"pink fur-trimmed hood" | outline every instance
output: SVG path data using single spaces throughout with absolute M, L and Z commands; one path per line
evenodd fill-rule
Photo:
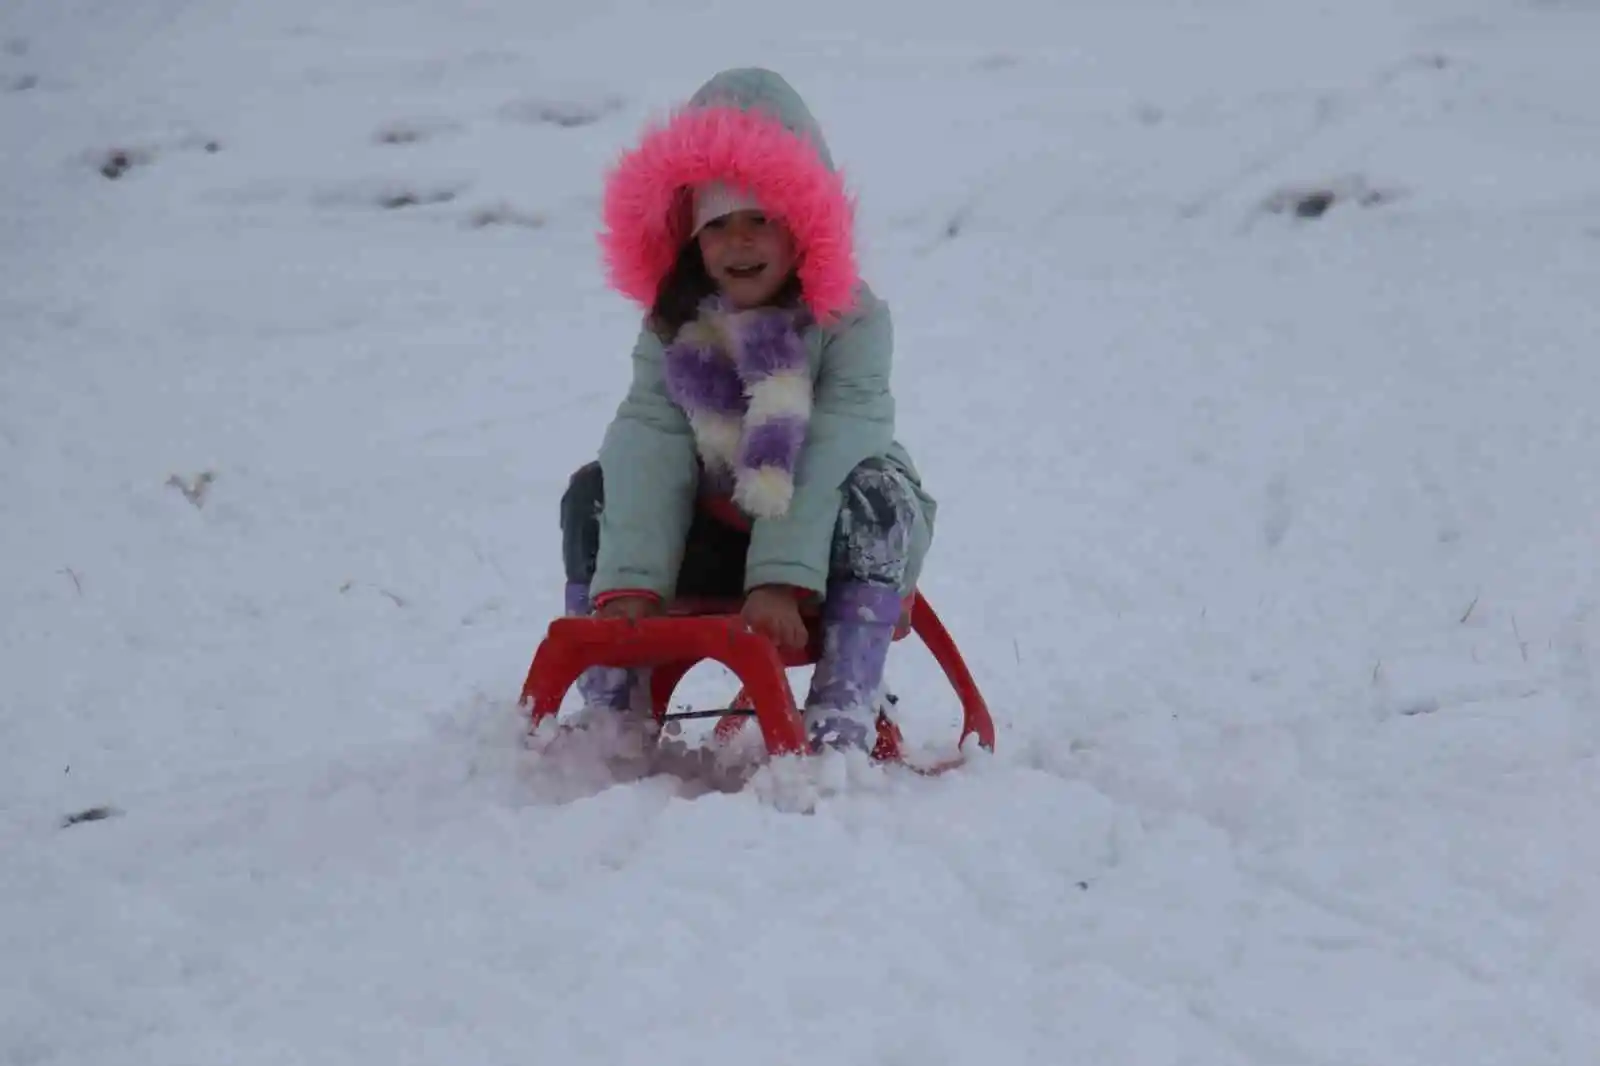
M 859 280 L 854 247 L 854 206 L 814 118 L 795 90 L 772 71 L 753 68 L 723 71 L 700 88 L 684 108 L 646 130 L 638 144 L 624 155 L 607 175 L 603 196 L 601 246 L 609 281 L 619 292 L 647 308 L 653 306 L 661 281 L 671 270 L 690 231 L 689 187 L 717 178 L 751 191 L 774 217 L 781 218 L 795 235 L 799 256 L 798 274 L 805 303 L 820 323 L 832 322 L 854 307 Z

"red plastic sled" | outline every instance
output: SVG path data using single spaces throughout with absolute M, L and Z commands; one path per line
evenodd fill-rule
M 767 751 L 774 756 L 806 753 L 810 749 L 786 674 L 788 667 L 815 665 L 821 653 L 821 626 L 816 610 L 803 611 L 810 639 L 802 651 L 786 653 L 744 624 L 738 601 L 678 600 L 661 616 L 636 620 L 568 617 L 553 621 L 533 657 L 519 700 L 535 726 L 558 711 L 570 686 L 591 666 L 650 667 L 652 706 L 658 722 L 692 718 L 719 717 L 715 735 L 725 741 L 752 716 L 758 722 Z M 960 699 L 964 718 L 958 749 L 973 735 L 987 752 L 995 748 L 994 726 L 986 704 L 956 644 L 925 597 L 915 591 L 906 598 L 894 636 L 896 642 L 915 632 L 937 661 Z M 671 697 L 684 676 L 706 659 L 719 662 L 736 674 L 743 686 L 728 709 L 707 712 L 668 713 Z M 880 713 L 873 759 L 903 763 L 901 730 L 890 718 Z M 709 503 L 708 509 L 723 521 L 743 526 L 738 513 Z M 958 757 L 931 767 L 913 767 L 924 773 L 937 773 L 960 764 Z

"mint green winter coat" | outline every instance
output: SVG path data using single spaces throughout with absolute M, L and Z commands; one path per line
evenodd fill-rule
M 771 584 L 792 585 L 826 596 L 833 538 L 843 501 L 842 486 L 858 464 L 881 457 L 901 468 L 917 491 L 919 504 L 903 593 L 915 586 L 931 543 L 936 507 L 906 450 L 895 439 L 895 402 L 891 389 L 893 330 L 889 308 L 863 283 L 856 283 L 853 306 L 827 324 L 810 324 L 801 335 L 807 350 L 813 395 L 806 442 L 795 473 L 793 495 L 785 515 L 754 519 L 745 564 L 745 589 Z M 649 591 L 668 599 L 673 596 L 698 493 L 700 472 L 696 442 L 687 414 L 667 395 L 663 343 L 646 325 L 632 350 L 632 383 L 604 437 L 600 455 L 605 491 L 597 569 L 590 593 L 621 589 Z M 782 78 L 768 70 L 744 69 L 720 73 L 697 92 L 688 107 L 731 106 L 774 118 L 809 141 L 830 173 L 834 167 L 818 126 L 803 101 Z M 635 293 L 643 302 L 654 295 L 639 284 Z

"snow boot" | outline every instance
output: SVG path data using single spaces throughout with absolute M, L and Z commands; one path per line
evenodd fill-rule
M 604 731 L 631 748 L 636 742 L 648 746 L 658 739 L 659 729 L 651 707 L 649 670 L 596 665 L 584 671 L 576 683 L 584 706 L 573 718 L 572 728 L 591 732 L 597 723 L 604 723 Z M 569 582 L 565 590 L 565 611 L 568 617 L 587 617 L 593 612 L 588 585 Z
M 875 745 L 885 665 L 903 603 L 895 586 L 842 580 L 830 586 L 822 610 L 822 653 L 814 671 L 803 717 L 813 751 L 826 746 L 837 750 L 856 749 L 871 753 Z

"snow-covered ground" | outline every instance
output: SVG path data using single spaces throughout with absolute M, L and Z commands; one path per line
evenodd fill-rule
M 1115 1063 L 1121 1066 L 1589 1066 L 1600 1061 L 1600 744 L 1600 6 L 1583 0 L 873 4 L 420 3 L 7 0 L 0 26 L 0 1064 L 22 1066 L 338 1063 Z M 635 312 L 603 286 L 594 241 L 600 173 L 642 125 L 722 66 L 774 66 L 808 97 L 860 197 L 865 268 L 896 311 L 901 432 L 944 505 L 925 589 L 963 645 L 1000 723 L 998 752 L 936 781 L 831 764 L 758 776 L 737 793 L 687 771 L 618 782 L 525 750 L 514 700 L 533 647 L 561 603 L 557 500 L 571 470 L 591 457 L 625 383 Z M 907 643 L 892 664 L 910 740 L 935 752 L 955 739 L 956 706 L 929 656 Z M 731 693 L 719 671 L 698 671 L 689 691 L 700 706 Z

